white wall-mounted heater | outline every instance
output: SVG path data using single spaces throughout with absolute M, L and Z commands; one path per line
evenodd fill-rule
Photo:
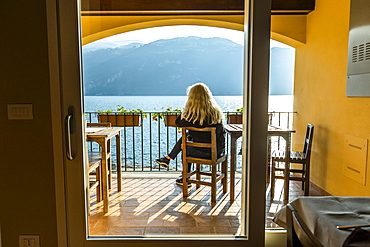
M 370 0 L 351 0 L 350 17 L 350 24 L 348 48 L 348 59 L 347 82 L 347 97 L 370 97 Z

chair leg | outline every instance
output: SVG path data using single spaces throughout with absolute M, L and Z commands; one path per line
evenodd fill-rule
M 271 200 L 275 199 L 274 198 L 275 186 L 275 163 L 276 162 L 272 161 L 271 166 Z
M 306 167 L 305 163 L 302 163 L 302 178 L 304 178 L 304 180 L 302 182 L 302 190 L 305 190 L 305 182 L 306 178 L 305 180 L 306 176 L 306 172 L 304 171 L 306 171 Z
M 216 202 L 216 175 L 217 177 L 216 170 L 217 170 L 216 165 L 213 165 L 211 169 L 212 169 L 211 182 L 212 186 L 211 184 L 211 202 L 213 206 Z
M 310 181 L 309 183 L 310 179 L 310 168 L 309 164 L 305 164 L 305 171 L 304 186 L 304 194 L 305 196 L 309 196 L 309 189 Z
M 188 185 L 187 181 L 188 173 L 188 169 L 189 165 L 187 164 L 188 165 L 183 165 L 183 169 L 182 176 L 183 184 L 182 188 L 183 192 L 183 198 L 186 198 L 188 195 Z
M 289 196 L 290 180 L 290 165 L 292 164 L 288 163 L 289 168 L 287 174 L 286 171 L 287 171 L 285 166 L 288 164 L 284 164 L 284 170 L 283 175 L 284 183 L 284 199 L 283 198 L 284 204 L 287 204 L 289 200 Z M 287 186 L 285 182 L 287 181 Z M 285 188 L 289 188 L 287 189 L 285 189 Z
M 196 166 L 196 172 L 197 170 L 196 176 L 196 180 L 200 181 L 201 179 L 201 175 L 200 173 L 201 169 L 201 165 L 197 163 Z M 200 184 L 196 184 L 196 189 L 199 189 L 200 188 Z
M 90 207 L 91 209 L 90 202 L 90 195 L 91 191 L 92 190 L 88 189 L 88 195 L 87 199 L 88 197 L 87 202 L 87 211 L 89 217 L 90 215 Z
M 227 183 L 228 177 L 227 179 L 228 174 L 227 173 L 227 160 L 226 160 L 223 162 L 222 163 L 221 171 L 224 176 L 222 180 L 223 189 L 223 193 L 227 193 Z

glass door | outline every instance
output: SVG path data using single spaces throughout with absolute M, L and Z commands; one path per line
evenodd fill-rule
M 230 242 L 232 246 L 262 246 L 264 241 L 265 187 L 265 181 L 259 178 L 265 177 L 266 168 L 260 164 L 265 162 L 266 152 L 266 132 L 267 120 L 265 116 L 267 110 L 269 49 L 270 1 L 256 1 L 250 0 L 245 3 L 245 34 L 244 91 L 244 109 L 248 109 L 244 115 L 243 138 L 243 153 L 243 172 L 242 197 L 242 231 L 240 237 L 224 237 L 218 236 L 214 238 L 204 237 L 186 237 L 146 238 L 142 237 L 128 238 L 100 236 L 90 237 L 88 230 L 88 211 L 86 207 L 86 201 L 87 186 L 84 182 L 84 144 L 85 138 L 84 127 L 84 117 L 82 96 L 81 59 L 80 55 L 81 43 L 79 24 L 80 20 L 79 4 L 74 0 L 58 1 L 59 55 L 62 102 L 62 111 L 65 127 L 63 144 L 65 148 L 64 168 L 65 172 L 65 184 L 66 218 L 68 243 L 72 246 L 115 246 L 127 244 L 131 246 L 140 245 L 142 241 L 150 242 L 154 246 L 160 246 L 177 244 L 182 241 L 192 240 L 192 246 L 204 245 L 205 239 L 209 244 L 224 245 L 219 239 Z

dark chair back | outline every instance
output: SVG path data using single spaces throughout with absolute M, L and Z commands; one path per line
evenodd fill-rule
M 305 138 L 304 142 L 304 146 L 303 153 L 305 154 L 305 158 L 308 159 L 310 159 L 312 144 L 313 139 L 314 127 L 312 124 L 308 124 L 307 126 Z

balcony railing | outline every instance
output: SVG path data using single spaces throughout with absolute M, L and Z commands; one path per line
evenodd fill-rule
M 141 115 L 140 126 L 124 126 L 121 135 L 121 139 L 122 171 L 141 172 L 182 171 L 181 155 L 171 162 L 169 167 L 167 168 L 160 167 L 155 161 L 155 159 L 162 157 L 170 152 L 178 139 L 181 135 L 181 130 L 175 127 L 170 126 L 166 126 L 163 118 L 153 118 L 160 112 L 144 112 L 139 114 Z M 287 128 L 291 128 L 294 112 L 269 112 L 268 116 L 270 124 Z M 94 123 L 99 121 L 97 112 L 86 112 L 85 115 L 88 123 Z M 93 152 L 97 152 L 101 149 L 97 143 L 89 143 L 89 150 Z M 237 162 L 237 169 L 241 169 L 241 155 L 238 155 Z M 230 112 L 225 112 L 225 117 L 224 124 L 227 124 L 226 116 L 230 114 L 240 114 L 242 113 Z M 116 170 L 115 164 L 116 156 L 115 152 L 113 152 L 113 171 Z M 240 148 L 242 137 L 238 139 L 238 151 Z M 114 140 L 112 143 L 112 150 L 115 150 L 114 144 Z M 227 149 L 230 141 L 227 137 Z M 113 113 L 114 116 L 118 116 L 117 113 Z

